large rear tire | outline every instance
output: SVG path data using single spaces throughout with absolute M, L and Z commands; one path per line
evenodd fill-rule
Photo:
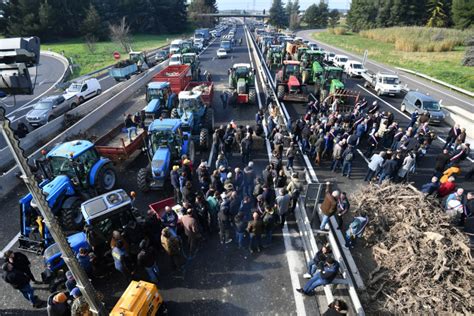
M 63 230 L 68 231 L 78 231 L 83 229 L 84 219 L 81 210 L 81 205 L 82 201 L 76 197 L 70 197 L 64 201 L 63 206 L 64 206 L 59 217 L 60 223 Z
M 256 90 L 254 88 L 250 88 L 249 90 L 248 101 L 251 104 L 255 104 L 256 102 Z
M 285 87 L 283 85 L 279 85 L 277 88 L 277 98 L 280 100 L 282 100 L 285 94 Z
M 214 127 L 214 116 L 213 109 L 211 108 L 207 108 L 204 118 L 203 126 L 205 126 L 209 131 L 213 131 Z
M 137 177 L 137 185 L 139 190 L 143 192 L 148 192 L 150 189 L 150 184 L 152 180 L 152 177 L 150 168 L 140 168 Z
M 201 150 L 205 150 L 209 149 L 209 133 L 208 129 L 204 128 L 200 130 L 199 141 L 200 148 Z
M 102 166 L 102 167 L 99 171 L 96 181 L 97 188 L 99 192 L 100 193 L 104 193 L 110 191 L 115 187 L 117 178 L 116 172 L 114 167 L 109 163 Z

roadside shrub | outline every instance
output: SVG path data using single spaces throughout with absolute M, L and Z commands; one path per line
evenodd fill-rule
M 334 34 L 337 35 L 346 35 L 347 33 L 347 29 L 343 27 L 338 27 L 334 28 Z
M 408 52 L 440 52 L 451 51 L 457 46 L 462 46 L 472 34 L 472 31 L 468 30 L 463 31 L 454 29 L 440 28 L 414 27 L 394 27 L 390 28 L 385 28 L 365 30 L 358 33 L 363 37 L 382 42 L 394 44 L 397 50 Z

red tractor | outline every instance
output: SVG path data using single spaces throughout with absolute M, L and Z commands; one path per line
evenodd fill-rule
M 306 84 L 302 84 L 302 79 L 300 63 L 299 61 L 284 60 L 282 70 L 279 70 L 276 76 L 277 94 L 278 99 L 285 101 L 304 102 L 308 102 L 309 95 Z

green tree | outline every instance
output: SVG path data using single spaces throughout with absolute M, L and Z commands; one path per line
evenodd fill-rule
M 209 5 L 209 1 L 203 0 L 192 0 L 188 7 L 188 17 L 190 21 L 194 24 L 199 27 L 212 27 L 215 23 L 215 19 L 211 17 L 203 17 L 199 14 L 205 14 L 214 13 L 215 7 Z
M 377 26 L 376 19 L 378 11 L 376 6 L 373 0 L 352 0 L 351 5 L 347 18 L 347 22 L 350 27 L 353 31 L 357 32 L 363 29 L 373 28 Z
M 286 20 L 287 22 L 285 11 L 281 0 L 273 0 L 272 5 L 269 11 L 269 18 L 268 22 L 272 25 L 279 28 L 283 28 L 286 27 Z
M 84 20 L 81 26 L 81 33 L 86 40 L 100 40 L 105 39 L 107 35 L 104 33 L 105 28 L 103 24 L 100 16 L 95 6 L 91 3 L 89 7 Z
M 299 1 L 297 0 L 295 0 L 292 5 L 289 16 L 289 27 L 291 30 L 295 30 L 299 28 L 299 21 L 300 23 L 299 16 L 299 12 L 300 8 Z
M 329 12 L 329 25 L 331 28 L 335 28 L 336 27 L 338 23 L 340 18 L 340 14 L 338 10 L 336 9 L 334 9 Z
M 316 25 L 319 14 L 319 8 L 316 4 L 312 4 L 307 8 L 303 17 L 304 22 L 311 28 L 315 28 L 319 26 Z
M 451 12 L 447 11 L 449 5 L 446 0 L 431 0 L 428 5 L 429 18 L 426 25 L 429 27 L 446 27 L 449 25 L 450 17 L 448 14 Z
M 453 0 L 452 5 L 452 17 L 454 24 L 456 28 L 464 29 L 468 28 L 472 26 L 474 21 L 474 0 Z

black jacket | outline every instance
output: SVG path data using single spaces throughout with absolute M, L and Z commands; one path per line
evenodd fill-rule
M 23 272 L 19 270 L 14 268 L 12 271 L 6 271 L 3 276 L 5 282 L 9 283 L 12 287 L 16 289 L 20 289 L 23 288 L 29 284 L 30 280 L 28 276 Z

